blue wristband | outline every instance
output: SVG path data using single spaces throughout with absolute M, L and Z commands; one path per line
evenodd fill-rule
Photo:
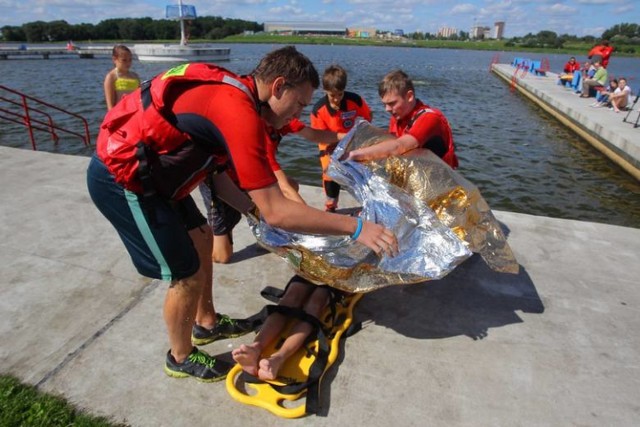
M 357 227 L 354 233 L 351 237 L 351 239 L 356 240 L 359 236 L 362 230 L 363 225 L 363 221 L 361 217 L 357 217 Z

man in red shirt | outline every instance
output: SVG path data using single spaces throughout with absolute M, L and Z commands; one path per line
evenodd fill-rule
M 603 40 L 601 43 L 595 46 L 590 50 L 588 54 L 588 58 L 592 60 L 592 62 L 600 61 L 603 68 L 607 68 L 609 61 L 611 55 L 614 49 L 610 44 L 608 40 Z
M 142 275 L 170 282 L 163 308 L 170 346 L 165 362 L 165 373 L 176 378 L 193 377 L 203 381 L 217 381 L 225 377 L 231 365 L 198 349 L 193 342 L 202 344 L 248 332 L 248 327 L 215 312 L 213 303 L 211 250 L 212 232 L 190 195 L 192 190 L 226 164 L 236 173 L 239 186 L 248 194 L 267 224 L 290 231 L 317 234 L 348 235 L 378 253 L 397 254 L 397 240 L 391 231 L 380 225 L 357 218 L 327 213 L 287 199 L 282 193 L 266 158 L 266 140 L 265 121 L 278 130 L 298 116 L 311 101 L 314 89 L 319 86 L 319 75 L 308 58 L 290 46 L 268 53 L 250 76 L 240 76 L 211 64 L 185 64 L 175 67 L 147 82 L 109 111 L 104 119 L 87 173 L 87 184 L 92 201 L 118 232 L 136 268 Z M 216 195 L 230 202 L 240 202 L 242 193 L 222 171 L 209 180 L 214 182 Z
M 458 166 L 451 129 L 445 116 L 438 110 L 423 103 L 416 97 L 414 86 L 408 75 L 399 69 L 386 75 L 379 85 L 379 94 L 387 112 L 391 114 L 389 130 L 396 138 L 386 140 L 372 146 L 354 150 L 349 153 L 349 159 L 359 161 L 378 159 L 396 155 L 400 155 L 416 148 L 424 148 L 429 149 L 454 169 Z
M 580 63 L 577 62 L 575 57 L 572 56 L 565 64 L 563 68 L 563 74 L 560 74 L 558 84 L 561 85 L 570 86 L 574 78 L 574 74 L 576 71 L 579 72 L 581 67 Z
M 324 72 L 322 82 L 326 96 L 322 97 L 314 106 L 311 115 L 311 127 L 315 129 L 334 131 L 341 135 L 347 133 L 354 125 L 358 117 L 371 122 L 371 111 L 365 100 L 356 93 L 345 91 L 347 83 L 347 73 L 343 68 L 337 65 L 330 65 Z M 320 152 L 320 159 L 322 170 L 323 188 L 326 196 L 325 211 L 334 212 L 338 206 L 340 185 L 333 181 L 326 173 L 330 163 L 330 158 L 336 146 L 337 141 L 325 141 L 317 146 Z
M 576 60 L 576 58 L 572 56 L 563 67 L 563 72 L 571 75 L 576 71 L 580 70 L 581 66 Z

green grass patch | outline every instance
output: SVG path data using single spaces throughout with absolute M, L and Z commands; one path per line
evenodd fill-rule
M 122 427 L 126 425 L 114 423 L 105 417 L 96 417 L 76 408 L 62 398 L 38 391 L 35 387 L 23 384 L 13 377 L 2 375 L 0 379 L 0 426 L 23 426 L 64 427 L 74 426 L 81 427 Z

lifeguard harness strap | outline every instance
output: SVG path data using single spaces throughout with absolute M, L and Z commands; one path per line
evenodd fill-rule
M 426 113 L 431 113 L 434 111 L 431 109 L 426 107 L 421 109 L 411 118 L 405 130 L 409 130 L 417 120 L 420 116 Z
M 139 163 L 138 170 L 138 174 L 143 190 L 143 199 L 148 199 L 157 195 L 157 192 L 152 182 L 150 172 L 150 166 L 148 160 L 147 146 L 143 141 L 139 141 L 136 145 L 137 148 L 136 153 L 136 157 Z M 147 215 L 150 225 L 154 226 L 157 222 L 155 209 L 148 203 L 143 203 L 143 209 Z

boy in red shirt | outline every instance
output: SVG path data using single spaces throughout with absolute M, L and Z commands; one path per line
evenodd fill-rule
M 323 88 L 326 94 L 314 105 L 311 115 L 311 127 L 317 129 L 328 130 L 343 134 L 349 132 L 355 123 L 358 116 L 370 122 L 372 118 L 370 108 L 362 97 L 352 92 L 345 91 L 347 83 L 347 73 L 343 68 L 337 65 L 331 65 L 325 70 L 322 80 Z M 323 186 L 326 198 L 325 211 L 333 212 L 337 209 L 340 190 L 340 185 L 334 182 L 326 173 L 330 163 L 330 157 L 336 146 L 336 142 L 318 144 L 323 175 Z
M 416 97 L 414 86 L 408 75 L 399 69 L 386 75 L 379 85 L 379 94 L 387 112 L 391 114 L 389 130 L 396 138 L 383 141 L 375 145 L 355 150 L 349 153 L 349 159 L 359 161 L 378 159 L 401 154 L 417 148 L 426 148 L 432 151 L 450 166 L 455 169 L 458 165 L 451 129 L 445 116 L 438 110 L 423 103 Z

